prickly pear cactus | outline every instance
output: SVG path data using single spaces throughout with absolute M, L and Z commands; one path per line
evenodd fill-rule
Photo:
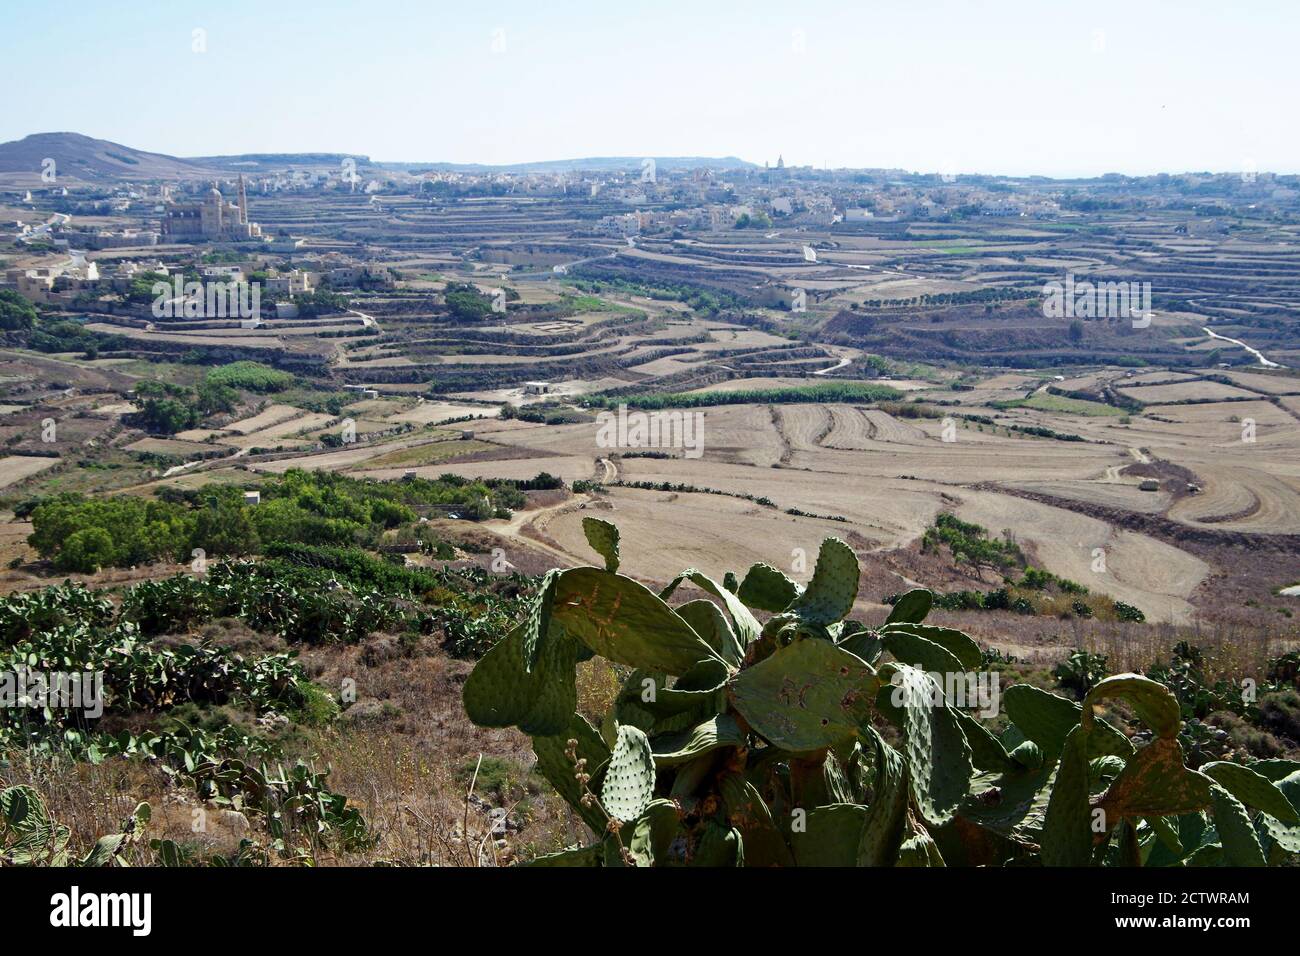
M 998 724 L 952 689 L 988 674 L 980 646 L 960 630 L 923 623 L 934 597 L 922 588 L 903 594 L 878 629 L 849 618 L 858 595 L 859 566 L 853 549 L 835 538 L 824 542 L 806 588 L 765 563 L 716 579 L 689 568 L 657 594 L 620 572 L 619 530 L 607 521 L 586 517 L 583 531 L 604 565 L 549 572 L 531 612 L 479 661 L 463 688 L 466 712 L 480 726 L 517 728 L 532 736 L 537 768 L 592 832 L 589 842 L 533 860 L 539 866 L 699 866 L 1194 865 L 1296 862 L 1300 849 L 1300 764 L 1282 760 L 1186 767 L 1178 736 L 1182 727 L 1178 702 L 1164 685 L 1132 673 L 1110 677 L 1093 686 L 1082 704 L 1022 683 L 1001 690 Z M 608 660 L 623 683 L 604 716 L 590 721 L 577 713 L 576 666 L 594 655 Z M 1149 729 L 1153 739 L 1138 747 L 1120 727 Z

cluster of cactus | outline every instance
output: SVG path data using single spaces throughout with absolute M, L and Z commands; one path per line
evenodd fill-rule
M 1181 752 L 1179 703 L 1165 686 L 1134 673 L 1107 677 L 1090 688 L 1081 704 L 1022 683 L 1001 690 L 1001 706 L 1011 723 L 998 735 L 960 704 L 946 675 L 968 675 L 982 668 L 982 649 L 961 631 L 923 623 L 933 596 L 921 588 L 904 594 L 878 630 L 847 619 L 858 594 L 859 566 L 853 550 L 837 539 L 825 540 L 806 588 L 766 564 L 719 582 L 695 570 L 686 570 L 658 594 L 619 572 L 619 534 L 613 524 L 587 517 L 583 530 L 606 565 L 549 572 L 530 613 L 479 661 L 463 689 L 467 713 L 479 726 L 519 728 L 532 737 L 538 770 L 591 829 L 594 840 L 533 860 L 539 865 L 797 865 L 832 866 L 1257 864 L 1280 862 L 1300 851 L 1300 763 L 1277 760 L 1187 768 Z M 628 675 L 607 714 L 594 724 L 577 712 L 576 667 L 597 654 Z M 1153 733 L 1141 748 L 1097 712 L 1119 704 Z M 708 597 L 668 604 L 687 582 Z
M 99 867 L 114 865 L 128 865 L 127 854 L 131 845 L 141 840 L 151 816 L 149 803 L 140 802 L 123 824 L 121 832 L 101 837 L 85 857 L 78 858 L 71 855 L 68 849 L 70 830 L 52 819 L 40 794 L 29 786 L 13 786 L 0 792 L 0 865 L 33 865 Z

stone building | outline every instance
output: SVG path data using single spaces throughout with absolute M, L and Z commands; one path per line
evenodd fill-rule
M 193 242 L 234 243 L 260 241 L 262 235 L 260 226 L 248 220 L 245 184 L 241 173 L 238 182 L 238 201 L 233 203 L 224 199 L 215 181 L 200 203 L 168 203 L 164 208 L 161 231 L 163 243 Z

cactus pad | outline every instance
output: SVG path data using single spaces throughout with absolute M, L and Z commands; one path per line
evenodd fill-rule
M 1089 765 L 1086 749 L 1086 737 L 1080 727 L 1074 727 L 1066 736 L 1060 752 L 1060 759 L 1047 808 L 1041 835 L 1043 864 L 1047 866 L 1086 866 L 1091 859 L 1093 843 L 1092 818 L 1089 802 Z M 1108 830 L 1115 821 L 1105 820 L 1104 825 Z
M 903 753 L 914 802 L 927 823 L 940 827 L 949 821 L 966 794 L 973 771 L 972 752 L 953 710 L 944 703 L 942 691 L 928 674 L 906 665 L 891 664 L 881 669 L 880 678 L 891 683 L 882 687 L 879 694 L 883 710 L 900 724 L 904 734 Z
M 693 585 L 722 600 L 732 621 L 733 631 L 743 648 L 759 638 L 762 628 L 752 613 L 733 591 L 719 584 L 711 578 L 694 569 L 687 569 L 677 576 L 659 595 L 663 600 L 667 600 L 683 582 L 690 581 Z
M 766 564 L 756 563 L 750 567 L 737 592 L 739 598 L 748 606 L 773 613 L 784 611 L 800 594 L 800 587 L 782 572 Z
M 1117 824 L 1121 819 L 1191 813 L 1209 806 L 1211 781 L 1201 774 L 1184 767 L 1181 747 L 1176 737 L 1155 739 L 1132 756 L 1096 804 L 1105 814 L 1107 828 Z
M 524 621 L 485 654 L 465 682 L 463 697 L 467 714 L 477 725 L 493 727 L 519 726 L 526 733 L 540 735 L 558 734 L 566 727 L 576 706 L 575 669 L 578 653 L 577 644 L 552 626 L 548 637 L 540 645 L 539 652 L 531 671 L 525 667 L 524 648 L 530 621 Z
M 793 854 L 799 866 L 820 867 L 850 867 L 858 865 L 858 847 L 868 812 L 867 808 L 858 804 L 845 803 L 825 805 L 808 810 L 800 828 L 791 833 L 790 840 Z
M 908 800 L 909 787 L 903 758 L 873 730 L 869 735 L 874 742 L 876 774 L 872 789 L 873 798 L 861 831 L 856 853 L 858 866 L 888 866 L 895 861 L 901 840 Z
M 634 667 L 680 675 L 700 661 L 718 656 L 691 627 L 654 593 L 630 578 L 593 568 L 578 568 L 562 573 L 556 581 L 552 620 L 560 624 L 564 631 L 607 659 Z
M 605 559 L 605 570 L 616 573 L 620 564 L 619 545 L 619 530 L 613 523 L 594 517 L 584 517 L 582 523 L 583 531 L 590 546 Z
M 896 660 L 932 674 L 960 674 L 963 670 L 961 662 L 944 647 L 909 632 L 900 630 L 882 629 L 879 633 L 884 649 L 893 656 Z
M 757 733 L 778 747 L 792 751 L 810 751 L 832 746 L 854 737 L 869 714 L 879 683 L 872 669 L 855 656 L 825 641 L 805 639 L 778 650 L 756 665 L 743 670 L 729 686 L 729 695 L 736 709 Z
M 1211 778 L 1245 805 L 1264 812 L 1284 823 L 1291 824 L 1300 824 L 1300 813 L 1291 805 L 1285 793 L 1272 782 L 1248 767 L 1225 761 L 1204 764 L 1200 769 L 1201 773 Z
M 728 618 L 716 604 L 706 599 L 699 599 L 674 607 L 675 612 L 687 622 L 723 660 L 734 666 L 739 666 L 744 652 L 743 648 L 735 634 Z
M 1210 789 L 1215 827 L 1220 839 L 1224 865 L 1242 867 L 1261 867 L 1266 865 L 1266 860 L 1256 832 L 1248 814 L 1240 801 L 1220 785 L 1213 784 Z
M 681 832 L 680 821 L 680 810 L 673 801 L 664 799 L 651 800 L 635 824 L 628 847 L 638 868 L 665 864 L 670 861 L 670 847 Z
M 608 815 L 625 822 L 635 821 L 646 808 L 652 799 L 655 780 L 655 766 L 649 742 L 644 733 L 635 727 L 619 725 L 617 735 L 617 741 L 609 761 L 601 792 L 601 801 Z
M 829 625 L 845 618 L 852 609 L 858 591 L 860 570 L 857 557 L 852 548 L 837 538 L 827 538 L 822 543 L 813 577 L 805 591 L 794 600 L 789 609 L 808 622 L 824 625 Z
M 1081 724 L 1085 733 L 1090 733 L 1094 719 L 1092 707 L 1104 699 L 1119 697 L 1129 703 L 1139 718 L 1159 737 L 1176 737 L 1181 728 L 1181 713 L 1178 701 L 1170 689 L 1163 684 L 1140 675 L 1130 673 L 1117 675 L 1103 679 L 1088 692 L 1083 703 Z
M 1006 689 L 1002 695 L 1002 708 L 1026 739 L 1038 744 L 1046 760 L 1057 760 L 1068 732 L 1081 721 L 1082 710 L 1079 704 L 1058 695 L 1047 692 L 1027 684 L 1017 684 Z M 1126 737 L 1105 721 L 1097 718 L 1089 735 L 1088 756 L 1093 757 L 1110 754 L 1126 757 L 1134 751 Z
M 980 669 L 983 659 L 982 651 L 977 643 L 963 632 L 944 627 L 914 623 L 888 623 L 879 630 L 882 638 L 891 633 L 902 632 L 922 638 L 939 645 L 957 658 L 963 668 L 972 671 Z
M 586 760 L 585 772 L 591 776 L 590 787 L 594 793 L 599 785 L 610 757 L 610 751 L 598 732 L 580 715 L 571 713 L 569 723 L 560 734 L 548 736 L 533 736 L 533 748 L 537 758 L 536 769 L 574 809 L 584 821 L 598 834 L 603 832 L 606 822 L 599 810 L 583 803 L 583 789 L 575 777 L 577 769 L 566 753 L 569 739 L 577 741 L 576 750 L 577 758 Z
M 933 593 L 927 589 L 917 588 L 908 591 L 898 598 L 886 620 L 886 625 L 897 623 L 921 623 L 929 612 L 933 603 Z

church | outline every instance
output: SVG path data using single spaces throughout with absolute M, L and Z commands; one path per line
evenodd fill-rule
M 165 207 L 161 224 L 161 242 L 166 243 L 195 242 L 234 243 L 260 241 L 262 237 L 260 225 L 248 221 L 245 183 L 241 173 L 238 180 L 238 202 L 234 203 L 225 200 L 215 182 L 200 203 L 168 203 Z

